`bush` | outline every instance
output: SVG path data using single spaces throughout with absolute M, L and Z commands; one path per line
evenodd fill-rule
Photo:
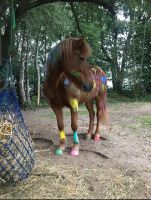
M 31 102 L 30 103 L 28 102 L 25 103 L 24 108 L 27 109 L 32 109 L 41 108 L 45 108 L 49 107 L 49 106 L 45 99 L 43 98 L 41 98 L 40 103 L 41 104 L 37 105 L 37 96 L 32 96 L 31 98 Z

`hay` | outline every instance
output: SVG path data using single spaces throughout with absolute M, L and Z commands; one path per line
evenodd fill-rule
M 145 185 L 143 181 L 138 177 L 126 175 L 126 174 L 123 169 L 123 173 L 120 169 L 108 168 L 110 169 L 100 168 L 94 168 L 90 169 L 83 169 L 82 172 L 83 176 L 90 182 L 94 180 L 94 188 L 96 186 L 96 190 L 94 189 L 94 190 L 93 198 L 96 199 L 134 199 L 141 198 L 150 197 L 150 195 L 147 191 L 147 185 Z M 96 174 L 95 179 L 93 176 L 93 174 Z
M 0 141 L 4 143 L 6 143 L 6 142 L 11 135 L 12 135 L 13 124 L 12 120 L 13 122 L 11 115 L 7 115 L 9 116 L 1 116 L 0 119 Z
M 91 198 L 91 195 L 89 194 L 88 185 L 84 180 L 82 176 L 79 172 L 77 168 L 71 165 L 66 166 L 62 165 L 58 166 L 54 164 L 52 167 L 50 159 L 45 161 L 39 162 L 36 167 L 35 167 L 31 176 L 25 182 L 21 182 L 16 188 L 8 187 L 9 188 L 4 187 L 0 189 L 0 199 L 7 199 L 11 198 L 24 199 L 24 198 L 29 199 L 78 199 L 87 199 Z
M 33 150 L 30 145 L 32 144 L 32 142 L 29 136 L 29 133 L 14 114 L 15 113 L 9 113 L 5 112 L 5 114 L 1 114 L 0 119 L 0 171 L 0 182 L 6 183 L 9 182 L 16 182 L 27 177 L 27 176 L 31 171 L 32 167 L 34 163 L 32 163 L 34 155 L 33 154 Z
M 68 163 L 59 165 L 52 163 L 51 158 L 47 159 L 42 158 L 38 158 L 36 166 L 33 170 L 32 174 L 26 181 L 22 182 L 15 187 L 4 187 L 0 188 L 0 199 L 9 199 L 13 198 L 18 199 L 128 199 L 137 198 L 141 197 L 140 192 L 145 191 L 145 187 L 140 179 L 135 177 L 131 177 L 124 174 L 118 169 L 106 169 L 95 166 L 91 166 L 90 168 L 79 168 L 78 166 L 72 165 Z M 55 158 L 59 159 L 58 157 Z
M 108 174 L 106 173 L 101 176 L 98 177 L 98 182 L 99 180 L 100 184 L 104 186 L 105 190 L 104 192 L 105 192 L 104 198 L 107 199 L 133 199 L 138 198 L 140 194 L 137 194 L 138 186 L 141 193 L 141 190 L 144 186 L 142 182 L 139 178 L 133 177 L 128 176 L 123 174 L 119 171 L 118 172 L 113 169 L 111 170 L 110 170 Z M 141 184 L 141 188 L 140 186 Z

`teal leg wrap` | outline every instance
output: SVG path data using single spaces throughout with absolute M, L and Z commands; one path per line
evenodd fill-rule
M 74 144 L 79 144 L 79 141 L 77 131 L 76 131 L 74 132 L 73 133 L 73 140 Z
M 57 148 L 55 152 L 56 155 L 62 155 L 63 154 L 63 150 L 59 148 Z

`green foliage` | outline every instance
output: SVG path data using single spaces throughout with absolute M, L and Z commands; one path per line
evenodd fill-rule
M 145 102 L 151 102 L 151 94 L 145 93 L 147 94 L 141 95 L 137 95 L 135 98 L 135 100 Z
M 69 14 L 65 6 L 61 3 L 53 3 L 45 5 L 33 9 L 27 12 L 26 19 L 28 26 L 28 28 L 32 36 L 39 34 L 43 35 L 42 36 L 46 35 L 50 41 L 50 42 L 54 42 L 62 37 L 65 37 L 67 33 L 68 34 L 69 34 L 72 27 L 72 19 Z
M 25 109 L 31 109 L 44 108 L 48 108 L 49 106 L 45 99 L 42 98 L 39 105 L 37 105 L 37 96 L 32 96 L 31 99 L 31 103 L 27 102 L 25 104 Z
M 120 94 L 118 92 L 111 90 L 109 90 L 108 93 L 108 102 L 111 103 L 117 104 L 123 102 L 132 102 L 136 100 L 131 96 L 129 94 L 127 95 L 126 93 Z
M 103 7 L 96 4 L 88 3 L 82 3 L 74 2 L 74 7 L 78 22 L 83 35 L 91 45 L 93 52 L 93 56 L 90 57 L 89 62 L 100 66 L 107 73 L 108 78 L 112 78 L 115 93 L 109 91 L 109 97 L 112 102 L 120 100 L 124 101 L 143 100 L 150 100 L 150 97 L 146 94 L 151 93 L 151 53 L 151 47 L 150 43 L 151 39 L 151 20 L 150 16 L 151 2 L 148 0 L 127 1 L 123 0 L 113 2 L 107 1 L 116 13 L 115 16 L 110 14 Z M 30 94 L 32 97 L 31 106 L 35 108 L 37 103 L 36 99 L 37 75 L 35 64 L 35 50 L 36 40 L 38 37 L 38 53 L 36 61 L 40 69 L 41 79 L 41 86 L 43 82 L 45 74 L 45 64 L 47 53 L 50 51 L 51 47 L 59 41 L 67 37 L 77 37 L 81 36 L 77 28 L 77 24 L 73 14 L 69 3 L 57 3 L 59 2 L 42 5 L 29 10 L 19 23 L 16 30 L 15 41 L 17 52 L 13 65 L 13 73 L 17 81 L 19 78 L 20 63 L 22 52 L 24 57 L 27 51 L 28 71 L 30 90 Z M 26 26 L 25 43 L 23 47 L 21 46 L 23 38 L 23 32 L 25 24 Z M 5 6 L 9 6 L 8 1 L 6 1 Z M 39 106 L 46 106 L 43 102 Z M 6 13 L 6 18 L 8 18 L 8 14 Z
M 140 94 L 134 95 L 132 91 L 126 91 L 126 90 L 121 93 L 119 93 L 113 90 L 108 90 L 108 102 L 111 103 L 127 102 L 132 102 L 136 101 L 141 102 L 151 102 L 151 95 L 147 93 L 142 95 L 143 94 Z

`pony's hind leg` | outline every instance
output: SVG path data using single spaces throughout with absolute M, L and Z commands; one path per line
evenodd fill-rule
M 97 115 L 97 124 L 95 133 L 94 138 L 95 141 L 99 141 L 100 139 L 100 132 L 101 122 L 107 121 L 106 120 L 106 113 L 107 111 L 105 98 L 104 96 L 98 95 L 96 98 Z
M 86 140 L 88 140 L 92 138 L 94 126 L 95 112 L 93 106 L 93 100 L 85 103 L 87 109 L 89 113 L 89 127 L 88 131 L 86 135 Z
M 78 112 L 76 112 L 71 108 L 70 107 L 71 117 L 71 126 L 73 133 L 73 145 L 72 149 L 70 153 L 71 155 L 75 156 L 79 155 L 79 140 L 77 131 L 78 127 Z
M 57 108 L 54 106 L 52 106 L 52 108 L 56 115 L 58 128 L 59 130 L 60 140 L 60 144 L 56 150 L 55 153 L 57 155 L 62 155 L 63 151 L 64 149 L 65 151 L 66 139 L 66 138 L 64 130 L 63 114 L 63 108 Z

